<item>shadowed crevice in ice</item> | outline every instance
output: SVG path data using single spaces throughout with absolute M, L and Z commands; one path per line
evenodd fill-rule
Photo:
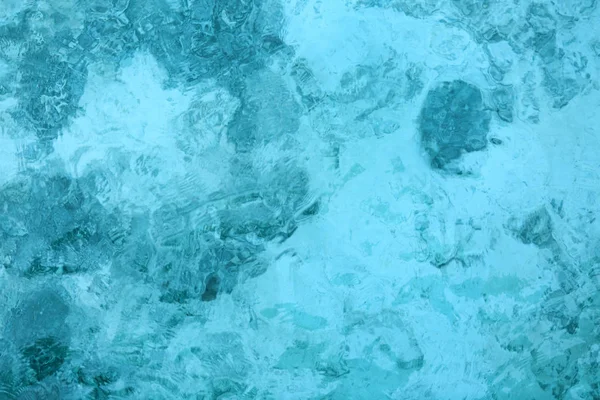
M 21 352 L 23 356 L 28 362 L 30 367 L 33 371 L 37 380 L 41 381 L 48 377 L 57 373 L 65 361 L 68 353 L 68 347 L 60 344 L 56 338 L 50 336 L 39 339 L 33 344 L 23 348 Z

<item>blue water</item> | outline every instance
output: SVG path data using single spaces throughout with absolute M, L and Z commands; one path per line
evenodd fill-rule
M 530 1 L 466 0 L 0 0 L 0 399 L 387 400 L 598 400 L 600 396 L 600 7 L 595 0 Z

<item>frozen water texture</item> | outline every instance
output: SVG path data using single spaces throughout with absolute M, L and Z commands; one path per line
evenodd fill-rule
M 460 157 L 463 152 L 483 151 L 487 144 L 487 134 L 489 129 L 490 117 L 483 107 L 481 91 L 476 87 L 461 80 L 443 82 L 440 86 L 433 89 L 427 94 L 420 116 L 420 130 L 425 148 L 431 158 L 432 166 L 442 168 L 447 164 Z
M 0 9 L 0 400 L 29 399 L 399 399 L 543 399 L 600 400 L 600 38 L 600 8 L 595 0 L 534 1 L 458 0 L 89 0 L 3 0 Z

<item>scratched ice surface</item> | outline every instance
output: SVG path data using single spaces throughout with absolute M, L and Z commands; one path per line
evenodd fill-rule
M 593 0 L 4 0 L 0 2 L 0 399 L 313 400 L 510 400 L 600 400 L 600 6 Z

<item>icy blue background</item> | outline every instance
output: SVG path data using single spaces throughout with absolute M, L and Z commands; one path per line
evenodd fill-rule
M 600 7 L 595 0 L 372 0 L 1 0 L 0 5 L 0 399 L 326 399 L 469 400 L 534 399 L 600 400 Z

